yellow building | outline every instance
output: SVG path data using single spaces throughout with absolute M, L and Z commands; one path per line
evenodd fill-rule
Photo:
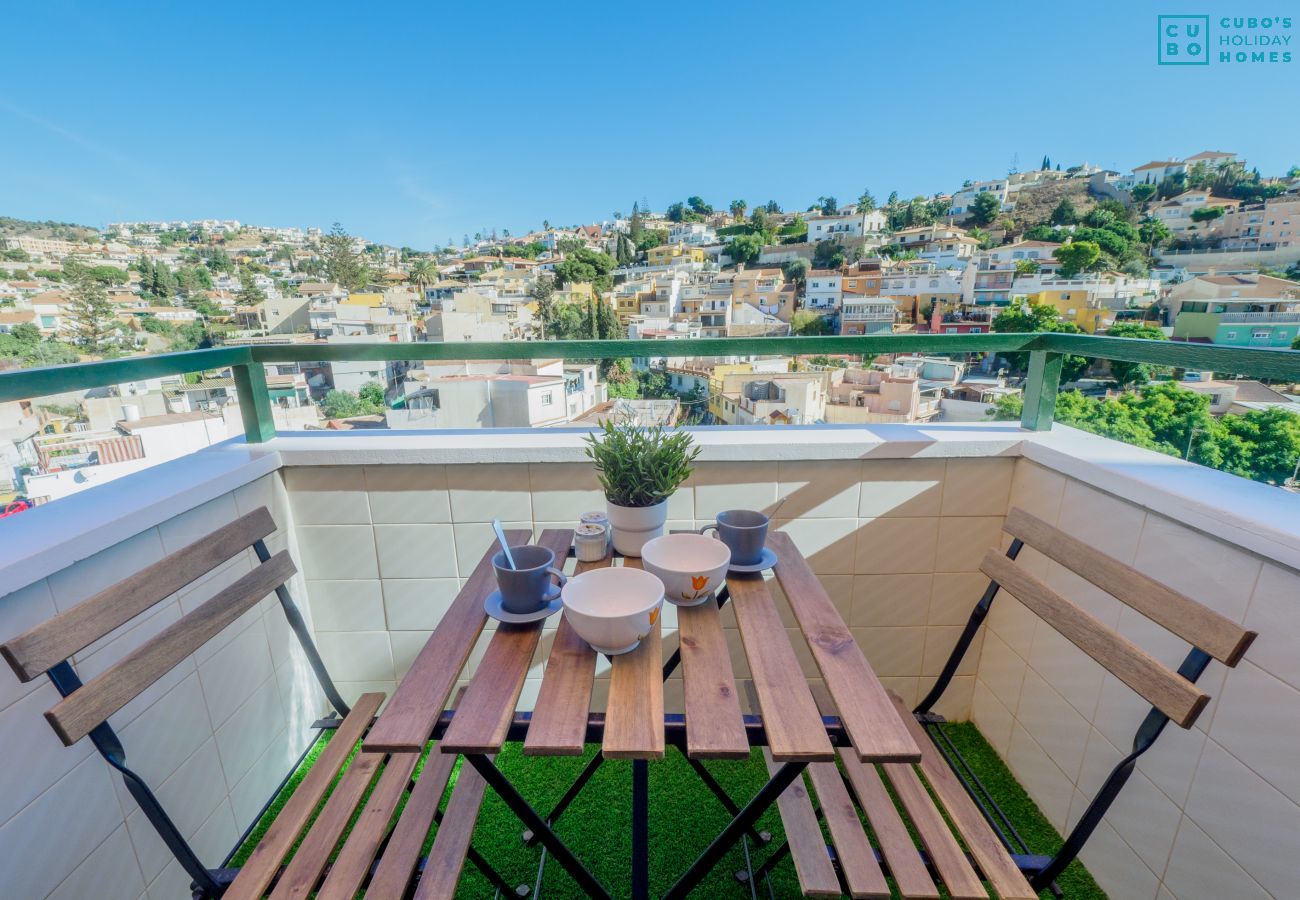
M 734 304 L 748 303 L 761 308 L 776 309 L 780 304 L 781 292 L 785 285 L 784 272 L 779 268 L 744 269 L 735 273 L 732 279 L 732 300 Z
M 694 247 L 688 247 L 680 242 L 676 244 L 666 244 L 651 248 L 646 251 L 647 262 L 651 265 L 667 265 L 676 261 L 685 262 L 696 262 L 703 263 L 707 257 L 702 249 Z
M 609 295 L 609 300 L 613 307 L 621 325 L 627 325 L 631 317 L 642 314 L 642 302 L 653 301 L 656 296 L 656 283 L 653 278 L 620 284 L 615 291 Z
M 1112 311 L 1103 306 L 1091 291 L 1077 289 L 1073 290 L 1045 290 L 1027 295 L 1026 299 L 1032 304 L 1053 306 L 1062 320 L 1076 324 L 1086 333 L 1093 334 L 1108 327 L 1113 321 L 1114 317 Z

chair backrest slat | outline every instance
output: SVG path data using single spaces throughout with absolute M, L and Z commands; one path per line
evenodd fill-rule
M 979 568 L 1029 609 L 1184 729 L 1190 727 L 1210 698 L 1191 682 L 1174 672 L 1000 553 L 989 550 Z
M 1012 508 L 1005 521 L 1004 530 L 1087 580 L 1153 621 L 1229 666 L 1236 664 L 1256 637 L 1256 633 L 1138 571 L 1106 555 L 1068 534 L 1019 508 Z
M 100 675 L 64 698 L 44 715 L 66 746 L 73 744 L 138 695 L 293 575 L 296 569 L 287 551 L 283 551 L 257 567 L 127 655 Z
M 96 594 L 87 600 L 1 645 L 0 652 L 22 682 L 30 681 L 228 560 L 275 530 L 274 519 L 263 506 Z

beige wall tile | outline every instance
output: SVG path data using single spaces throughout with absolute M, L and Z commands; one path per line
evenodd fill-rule
M 1296 862 L 1300 855 L 1300 807 L 1272 787 L 1213 740 L 1206 742 L 1186 806 L 1186 813 L 1213 841 L 1226 851 L 1269 892 L 1279 897 L 1294 895 Z
M 394 681 L 395 677 L 388 631 L 370 631 L 372 632 L 322 633 L 317 636 L 318 649 L 327 669 L 335 680 L 356 682 L 361 681 Z
M 910 708 L 916 704 L 920 698 L 919 687 L 919 679 L 915 677 L 899 677 L 881 676 L 880 680 L 882 685 L 886 690 L 898 695 L 906 706 Z
M 489 522 L 479 523 L 458 523 L 453 526 L 454 542 L 457 565 L 457 574 L 462 578 L 468 578 L 483 557 L 495 545 L 496 540 Z M 503 530 L 524 529 L 532 533 L 533 523 L 529 520 L 512 520 L 503 520 Z
M 390 631 L 389 635 L 393 656 L 394 674 L 399 683 L 428 641 L 433 631 Z
M 216 732 L 217 749 L 221 759 L 222 770 L 229 785 L 234 785 L 244 777 L 284 728 L 286 720 L 276 679 L 272 677 L 267 679 L 241 707 L 236 710 Z
M 373 529 L 368 525 L 306 525 L 295 528 L 304 577 L 314 580 L 374 579 L 379 577 Z
M 1159 885 L 1158 879 L 1114 829 L 1103 821 L 1081 852 L 1080 858 L 1108 896 L 1137 900 L 1153 900 Z
M 1211 738 L 1292 800 L 1300 804 L 1300 705 L 1300 692 L 1248 662 L 1244 661 L 1228 674 L 1209 734 Z
M 926 630 L 925 648 L 921 675 L 931 679 L 939 675 L 952 653 L 963 630 L 961 626 L 929 626 Z M 979 631 L 967 649 L 955 674 L 973 676 L 976 672 L 984 638 L 984 631 Z
M 730 509 L 767 509 L 777 500 L 777 462 L 759 462 L 709 462 L 697 464 L 691 482 L 694 488 L 694 517 L 703 521 L 712 520 L 719 512 Z M 670 515 L 675 517 L 679 514 L 670 509 Z
M 1300 620 L 1300 574 L 1273 564 L 1263 566 L 1245 618 L 1245 626 L 1258 632 L 1259 636 L 1248 650 L 1244 657 L 1293 687 L 1300 689 Z
M 979 458 L 961 459 L 947 459 L 942 495 L 941 512 L 942 516 L 1004 516 L 1007 510 L 1012 480 L 1016 462 L 1015 458 Z
M 0 742 L 3 746 L 5 763 L 0 769 L 0 822 L 7 820 L 74 769 L 94 751 L 87 741 L 82 741 L 70 748 L 65 747 L 42 717 L 43 713 L 58 702 L 59 694 L 47 682 L 0 713 Z
M 1065 476 L 1021 457 L 1016 462 L 1007 509 L 1018 507 L 1052 524 L 1057 523 L 1066 481 Z
M 887 575 L 856 575 L 853 579 L 852 607 L 847 619 L 852 626 L 918 626 L 925 625 L 931 602 L 931 585 L 933 576 L 929 574 L 891 574 Z
M 956 675 L 951 681 L 933 708 L 933 711 L 953 722 L 970 721 L 975 681 L 974 675 Z M 928 691 L 933 682 L 932 678 L 923 677 L 918 680 L 918 686 L 921 692 Z
M 1164 876 L 1164 885 L 1178 898 L 1231 898 L 1235 900 L 1273 900 L 1271 896 L 1216 843 L 1189 819 L 1183 817 Z
M 307 581 L 307 589 L 310 602 L 312 624 L 315 631 L 343 631 L 382 630 L 385 626 L 384 606 L 379 580 Z
M 210 659 L 199 665 L 199 676 L 212 725 L 218 728 L 262 684 L 274 673 L 265 626 L 259 620 Z
M 937 626 L 950 625 L 965 625 L 988 585 L 990 579 L 981 573 L 935 573 L 929 608 L 928 624 Z
M 919 627 L 854 627 L 851 631 L 877 675 L 883 677 L 915 677 L 920 674 L 924 651 L 926 629 Z
M 778 497 L 783 500 L 778 514 L 785 519 L 820 518 L 856 518 L 859 514 L 860 477 L 861 463 L 855 460 L 778 461 Z
M 983 680 L 976 677 L 971 706 L 971 717 L 985 738 L 1004 760 L 1007 756 L 1014 719 L 1012 715 Z
M 88 856 L 122 824 L 122 814 L 111 786 L 108 766 L 97 756 L 83 761 L 18 814 L 0 826 L 0 870 L 6 874 L 5 894 L 17 898 L 42 898 L 51 892 Z
M 1016 713 L 1018 721 L 1029 733 L 1073 783 L 1077 780 L 1090 730 L 1089 722 L 1080 715 L 1031 667 L 1026 670 Z
M 979 677 L 991 690 L 1009 712 L 1015 714 L 1018 708 L 1027 664 L 1020 656 L 1010 649 L 995 631 L 986 631 L 977 672 Z
M 1035 631 L 1028 661 L 1035 671 L 1057 690 L 1081 716 L 1090 721 L 1095 713 L 1106 669 L 1049 626 L 1044 625 Z
M 386 615 L 388 629 L 392 631 L 422 630 L 431 631 L 437 626 L 454 601 L 460 589 L 460 581 L 454 577 L 433 579 L 386 579 L 381 582 L 383 603 Z
M 158 525 L 158 531 L 166 554 L 173 553 L 192 543 L 203 540 L 213 532 L 238 518 L 239 514 L 233 494 L 225 494 Z
M 939 532 L 939 518 L 908 518 L 904 519 L 880 518 L 863 520 L 857 532 L 856 559 L 855 565 L 857 574 L 930 573 L 934 571 Z
M 450 498 L 447 488 L 446 466 L 433 464 L 419 465 L 385 465 L 364 467 L 364 480 L 372 519 L 375 524 L 413 524 L 446 523 L 451 521 Z
M 50 576 L 47 581 L 55 603 L 60 611 L 69 609 L 101 590 L 113 585 L 162 559 L 165 554 L 157 530 L 151 529 L 128 538 Z
M 385 579 L 457 577 L 456 550 L 452 526 L 444 524 L 424 525 L 374 525 L 374 535 L 380 576 Z
M 1007 758 L 1009 766 L 1043 813 L 1058 831 L 1062 831 L 1067 817 L 1073 790 L 1072 782 L 1018 721 L 1013 727 Z
M 938 550 L 934 572 L 973 572 L 978 570 L 980 562 L 989 550 L 997 550 L 1000 546 L 1003 517 L 945 517 L 939 520 Z
M 1066 484 L 1057 523 L 1061 529 L 1122 562 L 1132 565 L 1146 514 L 1142 509 L 1113 496 L 1087 486 L 1072 478 Z
M 856 518 L 841 519 L 831 518 L 806 518 L 790 520 L 776 520 L 773 524 L 777 529 L 789 535 L 814 572 L 820 575 L 853 574 L 856 537 L 859 525 Z
M 99 900 L 138 900 L 145 887 L 142 875 L 125 824 L 122 824 L 101 844 L 49 895 L 48 900 L 85 900 L 90 897 Z
M 939 515 L 941 510 L 945 463 L 940 459 L 892 460 L 881 459 L 862 461 L 860 497 L 858 515 L 865 518 L 918 517 L 930 517 Z
M 359 466 L 309 466 L 305 467 L 290 467 L 284 470 L 285 483 L 288 490 L 295 526 L 322 525 L 367 524 L 371 521 L 363 469 Z
M 475 464 L 452 466 L 447 473 L 453 521 L 458 523 L 489 522 L 495 518 L 514 521 L 533 519 L 528 464 Z
M 585 511 L 604 511 L 606 501 L 593 466 L 588 463 L 542 464 L 530 464 L 529 469 L 534 519 L 538 521 L 567 523 L 571 528 Z
M 1011 595 L 1000 590 L 994 599 L 986 622 L 988 630 L 997 633 L 1016 654 L 1025 659 L 1029 656 L 1034 635 L 1041 622 L 1037 615 L 1030 611 Z
M 1239 549 L 1156 515 L 1149 515 L 1145 523 L 1134 564 L 1136 568 L 1166 585 L 1187 595 L 1236 621 L 1243 618 L 1262 566 L 1258 558 Z

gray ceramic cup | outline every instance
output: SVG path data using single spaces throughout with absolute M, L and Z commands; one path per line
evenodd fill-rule
M 508 565 L 503 552 L 498 551 L 493 558 L 493 564 L 502 599 L 502 608 L 509 613 L 524 615 L 536 612 L 559 597 L 562 587 L 567 581 L 566 575 L 554 566 L 554 553 L 547 548 L 535 545 L 523 545 L 509 548 L 517 568 L 511 569 Z M 551 583 L 552 575 L 558 579 L 558 585 Z
M 768 516 L 760 512 L 749 510 L 728 510 L 718 514 L 715 524 L 706 525 L 698 531 L 703 534 L 713 529 L 720 540 L 730 548 L 732 556 L 731 562 L 732 566 L 747 566 L 757 564 L 761 561 L 770 520 Z

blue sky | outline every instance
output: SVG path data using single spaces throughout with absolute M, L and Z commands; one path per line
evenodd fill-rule
M 721 208 L 735 198 L 802 208 L 824 193 L 848 202 L 867 186 L 878 196 L 928 194 L 1006 173 L 1014 157 L 1022 169 L 1036 167 L 1044 154 L 1066 165 L 1086 161 L 1124 170 L 1153 158 L 1217 149 L 1237 151 L 1267 174 L 1300 163 L 1300 121 L 1294 114 L 1300 63 L 1259 66 L 1157 67 L 1156 13 L 1232 13 L 1226 2 L 1173 9 L 1159 3 L 749 3 L 435 4 L 68 3 L 48 0 L 7 11 L 0 107 L 0 215 L 101 224 L 118 219 L 233 218 L 264 224 L 326 227 L 335 220 L 373 240 L 424 248 L 493 226 L 519 233 L 541 224 L 600 220 L 643 199 L 656 209 L 695 193 Z

